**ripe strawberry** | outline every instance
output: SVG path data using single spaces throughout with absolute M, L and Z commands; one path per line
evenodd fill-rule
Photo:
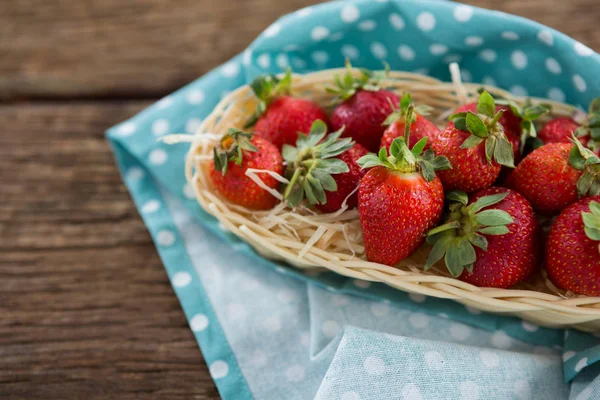
M 352 72 L 351 66 L 348 62 L 346 74 L 342 77 L 336 76 L 337 88 L 331 88 L 327 90 L 338 95 L 338 100 L 343 101 L 335 109 L 331 117 L 331 126 L 335 131 L 345 127 L 343 136 L 352 138 L 358 143 L 362 145 L 370 151 L 374 152 L 378 151 L 382 135 L 385 129 L 383 124 L 387 117 L 393 110 L 392 104 L 397 104 L 400 100 L 395 93 L 381 89 L 379 85 L 380 81 L 385 78 L 387 73 L 373 72 L 364 69 L 360 69 L 360 76 L 355 77 Z
M 457 277 L 461 280 L 482 287 L 508 288 L 527 278 L 539 263 L 541 229 L 532 207 L 522 195 L 509 189 L 497 187 L 492 187 L 475 192 L 469 200 L 465 192 L 449 192 L 446 197 L 451 202 L 449 215 L 445 224 L 431 230 L 428 234 L 427 242 L 434 245 L 425 266 L 426 270 L 444 257 L 445 263 L 452 276 Z
M 546 251 L 546 270 L 551 281 L 560 288 L 572 291 L 576 293 L 591 296 L 600 296 L 600 255 L 599 251 L 600 239 L 600 195 L 580 200 L 567 208 L 557 217 L 550 231 Z
M 497 121 L 502 115 L 502 110 L 494 114 L 495 108 L 494 100 L 490 94 L 485 91 L 480 96 L 477 108 L 478 113 L 468 112 L 456 113 L 450 117 L 453 121 L 441 132 L 431 146 L 435 153 L 447 157 L 452 165 L 452 170 L 440 171 L 439 176 L 443 183 L 446 190 L 459 190 L 470 192 L 491 186 L 498 177 L 502 165 L 514 168 L 514 156 L 513 149 L 505 134 L 502 126 Z
M 350 138 L 340 139 L 342 129 L 330 134 L 326 138 L 327 126 L 323 121 L 318 120 L 313 123 L 308 135 L 300 134 L 298 138 L 296 147 L 288 145 L 283 146 L 283 157 L 288 164 L 284 175 L 289 181 L 284 192 L 284 197 L 293 208 L 306 199 L 310 205 L 320 205 L 324 211 L 338 211 L 346 197 L 355 189 L 361 177 L 353 157 L 356 157 L 355 151 L 344 157 L 344 155 L 352 150 L 354 143 Z M 347 163 L 351 164 L 351 169 Z
M 230 129 L 214 149 L 214 158 L 210 166 L 210 176 L 215 189 L 224 197 L 231 202 L 249 209 L 262 210 L 273 208 L 278 200 L 270 193 L 259 186 L 245 174 L 249 168 L 269 170 L 279 174 L 283 172 L 281 153 L 273 144 L 258 136 L 235 129 Z M 265 173 L 257 174 L 264 184 L 275 191 L 279 184 L 277 180 Z
M 539 139 L 545 144 L 552 143 L 570 143 L 571 135 L 574 134 L 583 145 L 593 150 L 596 154 L 600 154 L 600 98 L 596 98 L 590 103 L 589 114 L 583 120 L 581 124 L 569 117 L 557 117 L 549 121 L 540 131 L 538 135 Z
M 280 150 L 284 144 L 294 144 L 298 137 L 298 132 L 308 132 L 312 124 L 316 120 L 328 121 L 327 116 L 317 103 L 309 100 L 290 96 L 291 80 L 291 73 L 289 69 L 281 80 L 273 75 L 261 76 L 254 80 L 251 85 L 254 92 L 260 101 L 258 108 L 244 128 L 254 127 L 255 133 L 268 140 Z
M 420 155 L 428 139 L 422 139 L 410 151 L 406 144 L 409 140 L 410 127 L 406 128 L 405 138 L 395 138 L 390 149 L 391 156 L 388 156 L 385 148 L 381 148 L 378 155 L 368 154 L 358 161 L 363 168 L 371 168 L 360 182 L 358 194 L 358 206 L 360 223 L 362 228 L 365 249 L 368 260 L 392 266 L 413 253 L 424 241 L 424 233 L 437 224 L 443 212 L 443 188 L 440 180 L 435 176 L 435 170 L 452 168 L 445 157 L 436 157 L 431 149 Z
M 379 147 L 384 147 L 389 150 L 391 144 L 395 138 L 404 136 L 405 123 L 408 117 L 407 113 L 412 104 L 412 99 L 410 93 L 405 93 L 401 98 L 399 108 L 394 110 L 384 121 L 384 125 L 388 126 L 384 133 Z M 425 137 L 429 138 L 428 143 L 435 141 L 435 140 L 440 131 L 436 125 L 423 116 L 428 114 L 430 107 L 426 106 L 416 106 L 411 119 L 411 127 L 409 148 L 411 148 L 420 140 Z
M 542 214 L 555 215 L 582 196 L 600 194 L 600 183 L 596 177 L 600 161 L 589 149 L 584 148 L 579 141 L 572 137 L 572 143 L 551 143 L 538 148 L 524 158 L 511 175 L 507 185 L 523 194 L 531 203 L 536 211 Z

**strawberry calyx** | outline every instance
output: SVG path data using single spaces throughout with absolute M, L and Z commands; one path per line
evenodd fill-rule
M 577 138 L 586 137 L 591 137 L 587 144 L 587 147 L 594 151 L 600 150 L 600 98 L 595 98 L 590 104 L 587 116 L 583 118 L 576 118 L 578 122 L 581 126 L 575 130 L 574 134 Z
M 505 211 L 496 209 L 481 210 L 498 203 L 508 196 L 508 192 L 485 196 L 468 205 L 468 197 L 466 193 L 459 191 L 451 191 L 446 194 L 446 198 L 449 202 L 449 212 L 445 223 L 428 231 L 426 240 L 428 244 L 433 245 L 424 268 L 428 270 L 436 263 L 443 258 L 447 268 L 453 277 L 459 277 L 466 270 L 472 274 L 474 264 L 477 260 L 474 245 L 487 252 L 488 241 L 484 235 L 503 235 L 509 232 L 508 225 L 514 222 L 513 217 Z
M 351 138 L 340 138 L 343 128 L 326 136 L 328 126 L 321 120 L 316 120 L 312 125 L 308 134 L 299 133 L 296 147 L 285 144 L 282 149 L 282 155 L 287 164 L 285 175 L 289 181 L 284 190 L 284 198 L 290 206 L 295 207 L 306 199 L 311 206 L 317 204 L 327 204 L 327 199 L 325 191 L 337 191 L 337 183 L 331 175 L 348 172 L 349 168 L 345 162 L 336 157 L 353 147 L 355 143 Z
M 256 96 L 259 100 L 256 110 L 248 121 L 244 126 L 244 129 L 254 126 L 260 117 L 266 110 L 269 104 L 274 101 L 277 97 L 290 94 L 291 90 L 292 76 L 291 70 L 288 68 L 284 75 L 280 78 L 272 74 L 263 75 L 256 78 L 251 82 L 250 86 Z
M 600 158 L 588 148 L 584 147 L 573 133 L 570 140 L 574 145 L 569 154 L 569 162 L 572 167 L 583 172 L 577 183 L 577 189 L 579 197 L 583 197 L 587 195 L 594 196 L 600 194 Z
M 522 106 L 510 100 L 496 100 L 496 103 L 500 105 L 508 106 L 515 116 L 521 119 L 521 130 L 520 143 L 521 143 L 519 151 L 522 154 L 528 139 L 537 137 L 537 133 L 534 121 L 551 112 L 552 108 L 550 104 L 541 103 L 537 104 L 533 104 L 528 98 Z
M 394 139 L 390 147 L 390 154 L 388 155 L 386 148 L 382 147 L 377 155 L 373 153 L 367 154 L 359 159 L 356 163 L 363 169 L 382 166 L 394 171 L 402 173 L 407 173 L 420 172 L 424 179 L 429 182 L 436 178 L 435 170 L 446 170 L 452 168 L 448 159 L 444 156 L 436 156 L 432 149 L 423 152 L 427 142 L 427 136 L 420 140 L 410 150 L 408 146 L 410 135 L 410 127 L 413 120 L 413 107 L 411 104 L 407 109 L 404 137 L 399 137 Z
M 257 152 L 257 148 L 251 143 L 252 133 L 242 131 L 234 128 L 230 128 L 227 133 L 222 137 L 217 145 L 213 149 L 213 158 L 215 169 L 221 171 L 222 175 L 225 175 L 227 171 L 229 162 L 232 161 L 239 165 L 241 165 L 243 157 L 243 151 Z
M 432 108 L 426 105 L 413 106 L 412 97 L 410 93 L 408 91 L 402 95 L 398 106 L 391 104 L 393 111 L 388 116 L 382 124 L 388 126 L 398 121 L 406 120 L 407 115 L 410 107 L 412 106 L 414 111 L 410 123 L 414 123 L 416 118 L 416 114 L 423 115 L 428 115 L 432 109 Z
M 338 74 L 334 76 L 335 87 L 327 87 L 326 91 L 337 95 L 333 102 L 334 104 L 342 102 L 350 98 L 360 90 L 377 91 L 382 89 L 381 84 L 389 75 L 390 66 L 386 63 L 384 71 L 373 71 L 363 68 L 359 68 L 359 76 L 354 75 L 352 66 L 348 58 L 346 61 L 346 73 L 342 75 Z
M 584 225 L 584 231 L 587 237 L 592 240 L 596 241 L 600 241 L 600 203 L 592 200 L 589 204 L 590 213 L 582 212 L 582 218 Z M 599 253 L 600 251 L 600 245 L 599 247 Z
M 449 118 L 457 129 L 471 133 L 471 135 L 459 146 L 464 149 L 472 148 L 480 144 L 485 142 L 485 153 L 487 161 L 491 164 L 492 160 L 496 161 L 499 164 L 509 167 L 514 168 L 514 155 L 512 146 L 505 134 L 504 129 L 498 121 L 505 110 L 500 110 L 496 113 L 495 102 L 493 98 L 485 89 L 480 96 L 477 105 L 477 113 L 470 112 L 462 112 L 453 114 Z

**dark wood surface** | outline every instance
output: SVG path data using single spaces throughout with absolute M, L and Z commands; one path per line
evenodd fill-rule
M 248 1 L 168 0 L 8 0 L 0 2 L 0 398 L 5 399 L 185 399 L 214 399 L 219 397 L 147 232 L 121 181 L 102 133 L 107 127 L 132 115 L 164 95 L 218 65 L 241 50 L 277 16 L 309 4 L 310 0 L 252 0 Z M 600 13 L 597 0 L 504 0 L 472 0 L 468 3 L 526 16 L 565 32 L 599 51 L 600 31 L 596 28 Z

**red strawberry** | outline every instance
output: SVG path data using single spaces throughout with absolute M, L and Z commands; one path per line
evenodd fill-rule
M 381 140 L 380 147 L 384 147 L 389 150 L 391 144 L 395 138 L 404 136 L 406 118 L 408 110 L 412 103 L 412 99 L 410 93 L 405 93 L 400 100 L 400 107 L 392 112 L 385 121 L 383 125 L 388 125 Z M 409 147 L 412 148 L 417 142 L 425 137 L 429 137 L 427 148 L 429 147 L 429 143 L 434 142 L 440 131 L 436 125 L 423 116 L 427 114 L 430 108 L 426 106 L 418 106 L 414 108 L 414 113 L 412 118 Z
M 507 288 L 527 278 L 540 262 L 540 239 L 541 229 L 532 207 L 522 195 L 509 189 L 497 187 L 491 187 L 477 192 L 469 199 L 464 192 L 449 192 L 447 198 L 451 201 L 449 217 L 445 224 L 431 230 L 428 234 L 427 242 L 434 245 L 424 268 L 428 269 L 443 257 L 450 273 L 461 280 L 482 287 L 490 287 Z
M 253 180 L 246 176 L 246 171 L 251 168 L 269 170 L 279 174 L 283 172 L 282 157 L 278 149 L 268 141 L 260 137 L 231 128 L 214 149 L 214 158 L 210 166 L 210 177 L 217 192 L 231 202 L 250 209 L 263 210 L 273 208 L 278 201 L 271 193 L 257 185 Z M 265 173 L 257 174 L 266 186 L 276 191 L 279 184 L 277 180 Z
M 347 64 L 348 70 L 344 77 L 335 77 L 338 88 L 328 90 L 337 94 L 342 103 L 335 108 L 331 117 L 331 126 L 335 131 L 345 127 L 343 136 L 353 138 L 356 142 L 362 145 L 370 151 L 374 152 L 378 151 L 382 135 L 385 129 L 383 124 L 387 117 L 393 110 L 392 104 L 397 104 L 400 100 L 395 93 L 379 88 L 379 82 L 386 76 L 384 74 L 361 69 L 359 77 L 353 76 L 351 65 Z
M 435 175 L 435 170 L 451 168 L 446 157 L 436 157 L 431 149 L 420 155 L 426 143 L 426 139 L 419 141 L 410 151 L 405 143 L 410 141 L 406 134 L 405 139 L 399 138 L 395 139 L 390 148 L 391 157 L 388 157 L 385 147 L 380 150 L 379 155 L 369 154 L 359 160 L 359 164 L 364 168 L 372 168 L 361 181 L 358 194 L 358 204 L 359 216 L 367 258 L 371 261 L 392 266 L 413 253 L 424 241 L 424 233 L 439 222 L 443 209 L 443 188 L 440 180 Z
M 502 126 L 497 123 L 502 114 L 502 110 L 494 115 L 495 107 L 494 101 L 490 94 L 484 91 L 481 95 L 478 104 L 478 115 L 472 112 L 455 114 L 450 117 L 453 121 L 439 134 L 431 146 L 435 153 L 447 157 L 452 166 L 452 170 L 440 171 L 439 176 L 443 183 L 446 190 L 452 190 L 456 189 L 470 192 L 491 186 L 498 177 L 502 165 L 513 167 L 514 157 L 513 149 L 504 132 Z
M 356 163 L 356 159 L 361 152 L 361 148 L 353 149 L 354 143 L 350 138 L 340 139 L 342 130 L 329 134 L 326 138 L 327 126 L 323 121 L 317 120 L 313 124 L 308 135 L 300 134 L 298 138 L 296 147 L 288 145 L 283 146 L 283 157 L 288 164 L 284 175 L 290 180 L 284 192 L 284 197 L 293 208 L 306 198 L 308 205 L 317 205 L 321 210 L 329 212 L 338 210 L 347 196 L 355 189 L 362 175 Z
M 567 208 L 557 217 L 551 229 L 546 248 L 546 267 L 550 280 L 559 287 L 580 294 L 591 296 L 600 296 L 600 255 L 599 251 L 600 239 L 600 195 L 580 200 Z
M 507 106 L 497 105 L 494 112 L 497 112 L 503 109 L 503 113 L 498 121 L 503 127 L 507 136 L 516 136 L 517 139 L 520 138 L 521 132 L 521 124 L 522 120 Z M 456 113 L 465 112 L 470 112 L 477 113 L 477 102 L 473 102 L 464 105 L 456 109 Z
M 298 137 L 298 132 L 308 132 L 312 124 L 316 120 L 328 121 L 327 116 L 320 106 L 314 102 L 306 99 L 289 96 L 291 84 L 291 74 L 289 70 L 281 80 L 272 75 L 258 77 L 251 85 L 254 92 L 260 101 L 257 111 L 244 128 L 254 127 L 255 133 L 268 140 L 281 150 L 283 144 L 294 144 Z
M 600 193 L 600 185 L 596 177 L 599 160 L 590 150 L 585 148 L 572 136 L 572 142 L 576 142 L 577 146 L 565 143 L 551 143 L 538 148 L 524 158 L 511 175 L 507 183 L 509 187 L 513 188 L 525 196 L 531 203 L 536 211 L 542 214 L 555 215 L 582 196 L 589 194 L 594 195 Z M 589 159 L 586 166 L 586 159 Z

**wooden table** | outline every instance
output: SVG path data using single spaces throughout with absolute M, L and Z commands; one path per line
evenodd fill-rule
M 264 0 L 230 1 L 186 0 L 6 0 L 0 2 L 0 399 L 88 399 L 214 399 L 219 397 L 148 234 L 118 174 L 103 134 L 106 128 L 138 112 L 153 101 L 192 80 L 236 54 L 279 15 L 310 4 L 311 0 Z M 595 0 L 504 0 L 470 0 L 466 2 L 530 17 L 564 32 L 594 48 L 600 50 L 600 8 Z

